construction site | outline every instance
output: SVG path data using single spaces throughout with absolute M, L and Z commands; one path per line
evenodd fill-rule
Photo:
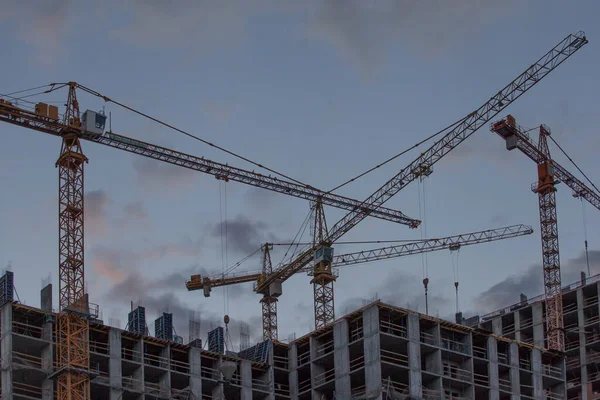
M 14 288 L 28 277 L 7 269 L 0 279 L 0 306 L 1 400 L 138 400 L 142 399 L 341 400 L 443 399 L 448 400 L 511 399 L 600 400 L 600 278 L 582 270 L 579 281 L 562 283 L 556 201 L 557 183 L 572 190 L 573 196 L 600 210 L 600 192 L 574 162 L 582 180 L 551 157 L 549 142 L 558 145 L 545 124 L 528 130 L 519 125 L 520 117 L 502 111 L 543 80 L 552 81 L 551 72 L 558 68 L 577 69 L 577 52 L 589 42 L 583 31 L 566 36 L 486 101 L 428 140 L 418 157 L 363 201 L 315 188 L 272 170 L 263 174 L 170 149 L 113 132 L 109 114 L 83 106 L 82 95 L 137 115 L 217 148 L 204 140 L 76 82 L 57 83 L 0 96 L 0 121 L 21 131 L 31 130 L 57 137 L 62 145 L 56 163 L 59 179 L 58 282 L 49 282 L 41 289 L 39 305 L 20 302 Z M 206 337 L 200 337 L 200 321 L 190 316 L 188 338 L 176 333 L 173 313 L 165 311 L 154 322 L 154 332 L 150 332 L 144 305 L 122 305 L 128 312 L 126 325 L 103 320 L 99 307 L 90 301 L 85 275 L 84 248 L 84 165 L 89 161 L 84 150 L 89 146 L 101 145 L 210 176 L 228 185 L 241 184 L 310 201 L 310 243 L 264 243 L 254 254 L 261 254 L 261 270 L 239 272 L 230 269 L 212 276 L 194 272 L 185 283 L 186 290 L 209 298 L 213 289 L 251 282 L 259 299 L 263 340 L 253 344 L 246 342 L 235 352 L 229 336 L 230 315 L 224 315 L 223 325 L 211 327 Z M 508 151 L 525 154 L 539 178 L 530 189 L 539 199 L 539 227 L 512 225 L 449 236 L 410 241 L 389 241 L 388 245 L 339 254 L 342 237 L 365 219 L 378 219 L 415 229 L 423 222 L 383 204 L 412 182 L 434 178 L 433 166 L 477 131 L 483 130 Z M 469 246 L 493 246 L 493 242 L 537 235 L 541 239 L 539 279 L 544 281 L 544 292 L 530 299 L 523 295 L 501 310 L 491 310 L 485 315 L 463 315 L 458 308 L 458 279 L 455 283 L 457 308 L 454 321 L 434 316 L 428 304 L 428 277 L 423 280 L 426 307 L 420 312 L 375 299 L 343 315 L 336 315 L 334 284 L 345 266 L 441 251 L 454 251 Z M 280 335 L 278 300 L 285 295 L 285 281 L 302 272 L 309 275 L 313 293 L 314 329 L 306 335 L 283 340 Z M 281 265 L 271 261 L 271 251 L 278 245 L 303 247 Z M 65 108 L 31 98 L 51 93 L 64 95 Z M 344 210 L 345 216 L 331 225 L 326 219 L 325 206 Z M 53 299 L 53 285 L 58 286 L 59 299 Z

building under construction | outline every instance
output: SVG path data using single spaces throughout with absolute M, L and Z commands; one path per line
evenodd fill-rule
M 333 323 L 288 343 L 267 340 L 237 353 L 224 350 L 222 326 L 210 332 L 206 349 L 198 339 L 187 344 L 148 335 L 138 309 L 134 310 L 140 323 L 136 326 L 129 323 L 126 330 L 106 325 L 99 320 L 90 322 L 91 398 L 95 400 L 164 399 L 272 399 L 486 399 L 565 399 L 566 382 L 565 361 L 561 353 L 547 350 L 533 344 L 523 329 L 520 342 L 499 334 L 515 336 L 515 326 L 523 327 L 526 319 L 509 327 L 493 321 L 495 331 L 453 323 L 375 301 L 337 320 Z M 17 400 L 54 400 L 56 386 L 53 378 L 56 348 L 54 322 L 57 315 L 51 311 L 50 285 L 42 291 L 42 308 L 35 308 L 10 300 L 11 286 L 3 285 L 7 290 L 1 310 L 2 398 Z M 597 283 L 593 283 L 564 295 L 569 299 L 582 297 L 583 304 L 594 304 L 596 319 L 598 315 Z M 593 317 L 580 306 L 577 310 L 588 319 Z M 568 358 L 568 373 L 573 371 L 572 358 Z M 12 272 L 2 278 L 12 284 Z M 518 312 L 531 312 L 531 307 Z
M 1 399 L 113 400 L 146 399 L 408 399 L 594 399 L 596 340 L 599 325 L 598 289 L 593 282 L 561 293 L 555 185 L 560 179 L 578 196 L 600 209 L 600 196 L 551 159 L 548 147 L 549 130 L 541 126 L 537 146 L 511 116 L 492 124 L 492 130 L 504 139 L 508 150 L 519 149 L 537 164 L 539 181 L 531 188 L 539 197 L 545 301 L 526 301 L 476 323 L 472 320 L 454 323 L 376 302 L 336 320 L 333 287 L 338 271 L 334 267 L 444 249 L 457 250 L 461 246 L 531 233 L 530 229 L 511 227 L 440 239 L 428 240 L 334 256 L 332 246 L 368 216 L 416 229 L 422 222 L 382 205 L 411 182 L 423 179 L 433 172 L 432 166 L 588 43 L 584 32 L 569 35 L 483 104 L 470 110 L 466 116 L 430 138 L 442 137 L 365 200 L 355 200 L 332 192 L 326 192 L 300 182 L 263 175 L 124 136 L 106 129 L 105 111 L 80 110 L 77 93 L 85 93 L 214 146 L 203 140 L 75 82 L 56 83 L 16 92 L 0 100 L 0 121 L 61 138 L 62 146 L 56 165 L 59 171 L 59 287 L 58 312 L 53 311 L 51 285 L 42 289 L 40 309 L 13 301 L 13 273 L 7 273 L 0 283 Z M 274 268 L 270 261 L 269 244 L 265 245 L 261 272 L 211 276 L 192 275 L 186 286 L 190 290 L 202 290 L 207 297 L 212 288 L 251 281 L 261 298 L 264 341 L 237 353 L 226 350 L 223 327 L 210 331 L 204 348 L 199 337 L 184 344 L 173 328 L 173 316 L 164 311 L 155 322 L 154 336 L 150 336 L 144 308 L 131 309 L 126 329 L 106 325 L 98 317 L 98 308 L 89 303 L 85 289 L 84 242 L 84 164 L 89 161 L 83 151 L 82 142 L 94 143 L 213 176 L 223 182 L 233 181 L 311 201 L 314 217 L 312 243 L 289 261 Z M 288 343 L 278 341 L 277 304 L 284 282 L 299 272 L 309 272 L 314 292 L 315 331 Z M 43 102 L 19 104 L 19 100 L 64 89 L 69 91 L 62 116 L 57 106 Z M 345 216 L 328 229 L 323 205 L 345 210 Z M 23 94 L 44 87 L 42 93 Z

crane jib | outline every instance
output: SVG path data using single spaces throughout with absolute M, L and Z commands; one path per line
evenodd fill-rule
M 581 48 L 588 42 L 584 32 L 580 31 L 565 38 L 497 93 L 493 94 L 489 100 L 473 112 L 469 113 L 465 118 L 450 131 L 399 173 L 393 177 L 364 201 L 364 204 L 380 206 L 388 200 L 411 182 L 421 176 L 419 172 L 421 165 L 429 168 L 455 148 L 472 134 L 531 88 Z M 301 269 L 311 261 L 310 255 L 316 248 L 309 248 L 290 264 L 282 265 L 255 287 L 257 291 L 263 290 L 271 283 L 277 280 L 283 280 Z M 327 242 L 334 243 L 366 217 L 352 210 L 332 227 L 326 238 Z

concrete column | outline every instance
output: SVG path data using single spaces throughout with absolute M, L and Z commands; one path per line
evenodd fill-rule
M 509 349 L 510 374 L 510 378 L 512 390 L 511 400 L 520 400 L 520 382 L 519 359 L 519 349 L 517 343 L 511 343 Z
M 133 377 L 136 380 L 135 385 L 135 389 L 144 392 L 145 390 L 145 376 L 144 372 L 145 362 L 144 355 L 145 351 L 144 346 L 144 341 L 141 337 L 134 346 L 134 350 L 139 353 L 139 362 L 141 363 L 140 367 L 134 370 Z M 142 395 L 142 399 L 145 397 Z
M 188 356 L 190 368 L 190 388 L 191 398 L 196 399 L 200 399 L 202 396 L 202 390 L 201 367 L 201 349 L 199 348 L 193 347 L 189 349 L 189 354 Z
M 247 360 L 242 360 L 240 364 L 241 386 L 242 386 L 241 393 L 241 400 L 253 400 L 252 391 L 252 373 L 251 362 Z
M 43 371 L 50 375 L 54 370 L 53 358 L 54 354 L 53 334 L 54 328 L 53 324 L 51 320 L 52 315 L 50 310 L 46 316 L 47 320 L 42 324 L 42 337 L 45 342 L 42 350 L 41 359 Z M 53 400 L 54 394 L 54 380 L 50 379 L 44 379 L 42 386 L 42 400 Z
M 544 335 L 545 323 L 543 317 L 543 301 L 532 304 L 533 330 L 533 334 L 534 344 L 539 347 L 544 348 Z
M 4 400 L 13 400 L 13 384 L 12 347 L 12 322 L 13 324 L 12 313 L 13 309 L 12 303 L 7 303 L 0 309 L 1 333 L 0 346 L 1 368 L 1 398 Z
M 342 319 L 335 324 L 333 328 L 334 352 L 335 378 L 335 388 L 336 398 L 350 398 L 351 391 L 350 368 L 350 359 L 348 343 L 349 343 L 349 325 L 347 319 Z
M 532 377 L 533 389 L 533 394 L 535 399 L 545 399 L 544 388 L 543 386 L 542 363 L 541 353 L 539 349 L 535 348 L 537 349 L 532 349 L 531 354 Z
M 264 396 L 264 400 L 275 400 L 275 395 L 274 393 L 275 383 L 274 360 L 273 361 L 274 350 L 272 341 L 269 340 L 268 345 L 269 348 L 268 353 L 268 362 L 269 368 L 267 372 L 267 376 L 270 390 L 269 389 L 270 394 L 265 397 Z
M 214 364 L 213 368 L 216 370 L 213 374 L 213 379 L 219 380 L 223 380 L 223 376 L 220 371 L 222 360 L 220 357 Z M 212 395 L 214 399 L 218 399 L 220 400 L 224 395 L 224 388 L 222 384 L 218 384 L 213 388 L 212 393 Z
M 489 400 L 499 400 L 500 396 L 499 389 L 499 376 L 498 359 L 497 342 L 494 337 L 488 337 L 487 342 L 488 367 L 489 385 L 490 389 L 490 393 Z
M 408 315 L 407 322 L 408 349 L 409 365 L 409 395 L 416 398 L 422 398 L 422 380 L 421 369 L 420 336 L 419 316 L 412 313 Z
M 382 386 L 380 341 L 379 306 L 376 304 L 366 308 L 363 312 L 364 351 L 365 371 L 365 382 L 367 398 L 374 400 L 382 400 Z
M 289 380 L 290 392 L 291 400 L 298 400 L 298 377 L 297 370 L 298 362 L 297 351 L 297 347 L 295 343 L 292 343 L 288 351 Z
M 109 363 L 109 374 L 110 396 L 110 400 L 121 400 L 123 391 L 122 388 L 122 345 L 121 330 L 112 327 L 109 332 L 109 352 L 110 356 Z
M 501 316 L 498 317 L 492 320 L 492 332 L 496 335 L 502 336 L 503 335 L 502 328 L 502 320 Z
M 170 361 L 170 344 L 167 344 L 161 352 L 160 356 L 162 359 L 160 363 L 161 368 L 165 368 L 167 371 L 160 376 L 159 381 L 160 392 L 162 396 L 167 396 L 169 399 L 171 396 L 171 384 Z
M 315 358 L 316 360 L 318 343 L 316 339 L 312 337 L 309 337 L 310 361 L 311 387 L 313 388 L 311 391 L 313 399 L 317 400 L 321 399 L 322 393 L 319 391 L 314 389 L 316 385 L 316 378 L 325 372 L 325 368 L 321 365 L 314 363 Z
M 581 372 L 581 376 L 582 388 L 585 388 L 588 382 L 588 378 L 586 360 L 586 356 L 584 324 L 584 316 L 583 305 L 584 303 L 583 292 L 580 287 L 577 291 L 577 305 L 578 309 L 577 311 L 578 319 L 579 341 L 580 345 L 579 350 L 579 356 Z M 582 390 L 582 395 L 581 400 L 588 400 L 588 394 L 586 390 Z
M 520 325 L 520 312 L 521 311 L 517 310 L 513 313 L 514 317 L 515 335 L 515 340 L 517 341 L 521 341 Z

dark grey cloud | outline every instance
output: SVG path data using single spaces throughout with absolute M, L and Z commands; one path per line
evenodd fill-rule
M 474 312 L 483 313 L 491 312 L 518 302 L 521 293 L 531 297 L 544 293 L 543 280 L 543 272 L 541 264 L 530 265 L 522 274 L 511 276 L 496 284 L 484 291 L 476 297 L 476 302 L 477 306 Z M 575 258 L 561 261 L 561 279 L 564 285 L 576 282 L 580 279 L 580 273 L 584 270 L 587 274 L 587 264 L 585 252 Z M 600 273 L 600 250 L 593 250 L 589 252 L 590 270 L 592 275 Z
M 461 39 L 485 26 L 492 18 L 510 12 L 511 2 L 500 5 L 493 1 L 466 0 L 451 3 L 435 1 L 426 2 L 415 0 L 398 1 L 392 0 L 365 3 L 359 0 L 328 0 L 317 3 L 319 8 L 310 27 L 309 35 L 330 42 L 345 57 L 358 62 L 365 72 L 370 73 L 379 66 L 394 46 L 398 46 L 405 52 L 409 50 L 425 56 L 431 56 L 453 43 L 459 43 Z
M 421 279 L 413 275 L 406 274 L 401 272 L 392 272 L 383 283 L 370 290 L 367 297 L 359 298 L 351 298 L 344 302 L 340 308 L 343 314 L 348 313 L 378 299 L 387 304 L 420 312 L 425 314 L 425 300 L 423 284 Z M 448 314 L 454 312 L 454 301 L 444 296 L 432 293 L 432 287 L 430 283 L 428 297 L 429 315 Z
M 142 201 L 135 201 L 129 203 L 124 206 L 123 211 L 126 217 L 135 220 L 145 220 L 148 216 L 147 212 Z
M 202 304 L 202 294 L 197 292 L 198 299 L 186 303 L 182 300 L 185 289 L 184 282 L 193 274 L 200 274 L 205 275 L 211 272 L 197 265 L 192 265 L 187 268 L 158 277 L 152 279 L 138 271 L 132 271 L 123 279 L 109 290 L 104 297 L 104 303 L 118 305 L 128 304 L 133 301 L 134 307 L 140 305 L 146 307 L 147 322 L 152 335 L 154 320 L 163 312 L 169 312 L 173 314 L 175 328 L 178 334 L 188 341 L 189 333 L 189 324 L 190 310 L 200 315 L 201 325 L 201 336 L 205 341 L 207 332 L 216 326 L 223 325 L 223 316 L 208 312 Z M 236 348 L 239 341 L 240 324 L 245 321 L 250 327 L 250 332 L 253 343 L 259 341 L 262 335 L 261 326 L 261 319 L 258 315 L 240 320 L 234 318 L 229 325 L 231 340 Z M 126 320 L 126 316 L 119 316 L 119 320 Z
M 97 234 L 101 234 L 105 232 L 107 228 L 108 208 L 110 201 L 108 194 L 103 190 L 92 190 L 94 191 L 89 191 L 84 194 L 84 213 L 86 233 L 89 233 L 93 235 Z
M 260 248 L 261 245 L 266 242 L 278 242 L 277 238 L 273 233 L 269 232 L 269 226 L 265 223 L 261 221 L 253 221 L 241 214 L 233 218 L 215 225 L 210 230 L 212 236 L 218 238 L 227 237 L 227 241 L 228 249 L 241 254 L 249 254 Z
M 133 168 L 139 183 L 143 186 L 151 190 L 159 192 L 165 192 L 165 190 L 170 190 L 176 187 L 191 185 L 199 175 L 197 172 L 184 168 L 144 157 L 136 157 L 133 161 Z

